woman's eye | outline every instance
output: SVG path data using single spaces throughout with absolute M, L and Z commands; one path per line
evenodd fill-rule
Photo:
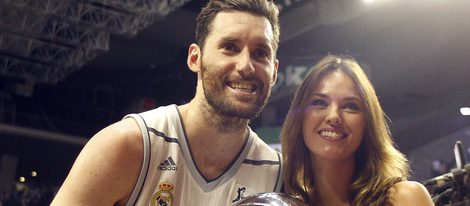
M 344 106 L 344 108 L 355 111 L 360 111 L 360 106 L 355 103 L 346 103 Z
M 317 100 L 313 100 L 311 103 L 311 105 L 316 106 L 327 106 L 327 102 L 324 100 L 320 99 L 316 99 Z

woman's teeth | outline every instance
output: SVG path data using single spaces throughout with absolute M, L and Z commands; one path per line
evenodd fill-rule
M 344 135 L 343 133 L 331 131 L 322 131 L 321 130 L 320 135 L 329 139 L 339 139 L 343 137 Z

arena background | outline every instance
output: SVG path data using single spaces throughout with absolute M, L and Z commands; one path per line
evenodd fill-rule
M 90 137 L 102 128 L 120 119 L 126 114 L 174 103 L 181 104 L 193 98 L 196 76 L 187 69 L 186 58 L 188 45 L 193 42 L 196 16 L 205 1 L 193 0 L 152 1 L 104 0 L 1 0 L 0 5 L 0 188 L 3 199 L 8 194 L 28 188 L 41 188 L 40 194 L 51 196 L 64 179 L 79 151 Z M 411 159 L 414 180 L 422 181 L 447 172 L 455 166 L 453 149 L 455 141 L 462 140 L 467 161 L 470 154 L 470 116 L 464 116 L 460 108 L 470 106 L 470 12 L 470 1 L 416 0 L 277 0 L 277 4 L 281 10 L 281 39 L 278 57 L 280 61 L 279 76 L 270 101 L 260 117 L 252 122 L 251 126 L 267 142 L 278 148 L 280 128 L 295 90 L 310 66 L 328 53 L 350 55 L 356 58 L 365 69 L 376 88 L 381 102 L 390 120 L 391 130 L 398 147 Z

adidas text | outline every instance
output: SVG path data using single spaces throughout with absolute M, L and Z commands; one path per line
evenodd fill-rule
M 161 162 L 157 168 L 158 170 L 163 171 L 176 171 L 177 169 L 177 165 L 171 156 L 170 157 L 162 162 Z
M 163 171 L 169 170 L 173 170 L 176 171 L 177 170 L 177 166 L 158 166 L 157 169 Z

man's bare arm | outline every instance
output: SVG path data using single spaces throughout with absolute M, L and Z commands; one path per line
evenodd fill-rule
M 129 198 L 136 182 L 142 165 L 143 155 L 143 146 L 141 134 L 139 128 L 134 120 L 129 118 L 108 126 L 93 136 L 80 153 L 67 177 L 53 201 L 52 204 L 59 206 L 66 205 L 70 206 L 75 205 L 124 205 Z

